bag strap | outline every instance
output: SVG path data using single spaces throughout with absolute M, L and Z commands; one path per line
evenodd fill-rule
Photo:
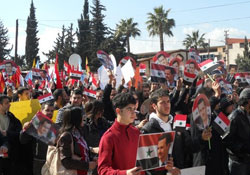
M 59 142 L 63 135 L 64 136 L 67 132 L 69 134 L 72 140 L 71 147 L 72 157 L 74 154 L 74 139 L 71 133 L 72 132 L 66 131 L 62 133 L 59 138 L 57 142 L 57 146 L 56 144 L 57 149 L 59 149 Z

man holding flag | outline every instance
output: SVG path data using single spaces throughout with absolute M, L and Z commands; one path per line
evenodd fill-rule
M 228 117 L 231 121 L 229 132 L 225 138 L 224 139 L 225 142 L 227 147 L 230 151 L 229 158 L 230 156 L 230 162 L 231 175 L 249 175 L 250 173 L 250 119 L 250 88 L 245 88 L 240 94 L 239 102 L 238 103 L 239 107 Z

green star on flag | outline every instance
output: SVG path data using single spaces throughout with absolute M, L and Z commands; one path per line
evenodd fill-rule
M 150 148 L 148 148 L 147 155 L 147 157 L 151 157 L 151 153 L 154 151 L 150 150 Z
M 182 125 L 182 122 L 179 122 L 179 125 Z

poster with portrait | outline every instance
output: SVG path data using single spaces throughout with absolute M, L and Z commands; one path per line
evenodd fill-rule
M 176 72 L 175 68 L 171 66 L 165 66 L 165 70 L 164 73 L 165 71 L 165 76 L 167 84 L 167 85 L 170 89 L 174 89 L 172 88 L 176 87 L 176 82 L 179 77 Z
M 161 51 L 157 53 L 153 58 L 153 62 L 156 62 L 154 63 L 158 64 L 167 65 L 165 66 L 169 65 L 170 58 L 170 54 L 164 51 Z
M 4 60 L 4 61 L 0 63 L 0 69 L 5 86 L 5 87 L 9 86 L 13 88 L 14 89 L 18 87 L 20 83 L 20 76 L 21 74 L 19 66 L 17 66 L 15 62 L 11 60 Z
M 27 128 L 25 132 L 30 135 L 38 139 L 48 145 L 53 145 L 55 144 L 58 133 L 58 126 L 54 124 L 52 120 L 40 112 L 39 112 L 32 118 L 30 126 Z
M 132 57 L 128 56 L 127 56 L 123 58 L 122 58 L 119 63 L 119 64 L 121 67 L 121 68 L 126 64 L 128 60 L 130 60 L 135 71 L 136 67 L 136 62 Z
M 250 72 L 247 72 L 243 73 L 245 77 L 245 79 L 249 86 L 250 84 Z
M 100 61 L 103 66 L 107 69 L 112 70 L 114 69 L 114 67 L 113 63 L 111 59 L 107 53 L 101 50 L 98 50 L 97 53 L 97 57 Z
M 142 167 L 143 171 L 157 168 L 166 166 L 169 159 L 172 155 L 173 146 L 175 137 L 175 131 L 172 131 L 168 132 L 156 133 L 150 134 L 146 134 L 140 135 L 139 140 L 138 149 L 137 147 L 136 167 Z
M 193 48 L 192 47 L 189 51 L 188 55 L 188 59 L 194 59 L 198 64 L 201 63 L 201 57 L 199 56 L 199 52 Z
M 232 85 L 227 81 L 223 78 L 220 78 L 216 79 L 216 83 L 217 81 L 218 83 L 219 84 L 221 88 L 221 92 L 224 94 L 230 95 L 231 93 L 232 95 L 233 90 Z
M 7 73 L 5 74 L 11 75 L 15 74 L 18 67 L 14 61 L 10 60 L 4 60 L 4 61 L 0 63 L 0 69 L 1 73 L 3 71 Z
M 176 57 L 174 58 L 172 58 L 169 63 L 169 67 L 170 66 L 174 68 L 176 73 L 178 76 L 182 76 L 183 74 L 184 73 L 180 71 L 184 69 L 181 69 L 181 64 L 182 66 L 181 62 L 182 62 L 180 58 Z
M 184 71 L 189 72 L 189 73 L 198 75 L 200 70 L 199 66 L 195 60 L 193 59 L 189 59 L 188 61 L 187 59 L 185 66 Z
M 211 117 L 211 110 L 210 103 L 207 97 L 203 94 L 200 94 L 195 98 L 192 109 L 192 114 L 193 120 L 196 126 L 201 130 L 205 129 L 206 128 L 210 125 Z

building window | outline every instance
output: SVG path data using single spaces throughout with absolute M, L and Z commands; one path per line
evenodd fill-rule
M 232 44 L 229 44 L 228 47 L 228 49 L 232 49 L 233 48 Z
M 227 51 L 225 50 L 227 49 L 223 48 L 223 52 Z
M 244 48 L 244 43 L 240 43 L 240 48 Z

